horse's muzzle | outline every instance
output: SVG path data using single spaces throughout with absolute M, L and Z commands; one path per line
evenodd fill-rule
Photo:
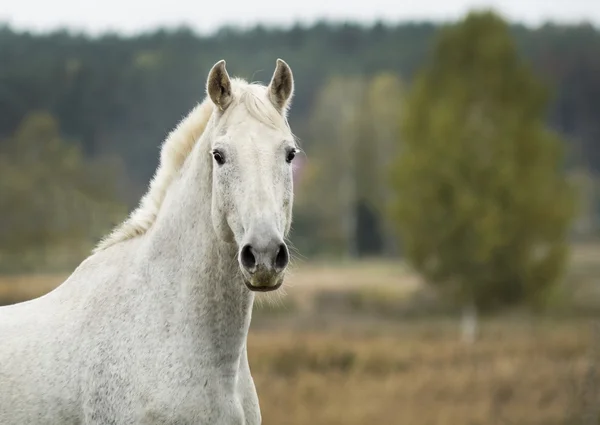
M 239 262 L 246 286 L 252 291 L 265 292 L 276 290 L 282 285 L 284 272 L 289 262 L 289 252 L 287 246 L 279 237 L 272 235 L 269 237 L 267 232 L 261 234 L 257 234 L 253 237 L 249 238 L 247 243 L 242 246 L 239 253 Z

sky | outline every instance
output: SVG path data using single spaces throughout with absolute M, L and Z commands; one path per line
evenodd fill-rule
M 220 0 L 214 1 L 198 0 L 25 0 L 0 0 L 0 23 L 8 23 L 12 28 L 42 32 L 63 28 L 95 35 L 107 32 L 118 32 L 124 34 L 134 34 L 155 29 L 159 27 L 170 28 L 182 25 L 189 26 L 199 33 L 210 33 L 225 25 L 250 26 L 261 23 L 271 26 L 286 27 L 296 22 L 311 23 L 320 19 L 336 21 L 351 21 L 369 24 L 378 19 L 388 22 L 409 21 L 451 21 L 457 19 L 473 8 L 493 8 L 513 22 L 518 22 L 531 26 L 538 26 L 547 21 L 562 23 L 574 23 L 586 21 L 600 28 L 600 0 L 367 0 Z

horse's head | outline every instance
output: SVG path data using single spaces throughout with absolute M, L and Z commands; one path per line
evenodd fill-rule
M 283 60 L 277 60 L 276 68 L 268 87 L 230 79 L 223 61 L 216 63 L 210 71 L 207 82 L 207 94 L 217 107 L 210 151 L 213 158 L 212 183 L 212 219 L 215 230 L 222 240 L 237 244 L 239 265 L 247 287 L 254 291 L 271 291 L 280 287 L 289 261 L 289 252 L 284 240 L 290 228 L 291 223 L 293 196 L 292 162 L 297 151 L 295 140 L 286 120 L 287 111 L 294 89 L 292 70 Z

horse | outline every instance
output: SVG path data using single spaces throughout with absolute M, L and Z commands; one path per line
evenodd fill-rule
M 204 98 L 169 133 L 161 145 L 159 164 L 139 205 L 117 226 L 102 239 L 61 285 L 41 297 L 0 308 L 0 425 L 200 425 L 253 425 L 262 423 L 259 400 L 248 362 L 247 339 L 256 292 L 276 291 L 284 281 L 290 257 L 286 242 L 292 221 L 293 187 L 292 162 L 300 147 L 289 125 L 288 114 L 295 87 L 291 67 L 278 58 L 269 85 L 229 77 L 224 59 L 214 64 L 207 75 Z

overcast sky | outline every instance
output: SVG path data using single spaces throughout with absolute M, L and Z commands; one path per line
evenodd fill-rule
M 0 22 L 8 23 L 15 28 L 42 31 L 65 27 L 94 34 L 112 31 L 130 34 L 159 27 L 171 27 L 185 24 L 202 33 L 211 32 L 224 24 L 251 25 L 260 22 L 284 27 L 296 21 L 308 23 L 323 18 L 338 21 L 349 20 L 369 23 L 378 18 L 388 21 L 409 20 L 454 20 L 471 8 L 492 7 L 511 20 L 535 26 L 548 20 L 571 23 L 586 20 L 600 28 L 600 0 L 370 0 L 198 0 L 0 0 Z

